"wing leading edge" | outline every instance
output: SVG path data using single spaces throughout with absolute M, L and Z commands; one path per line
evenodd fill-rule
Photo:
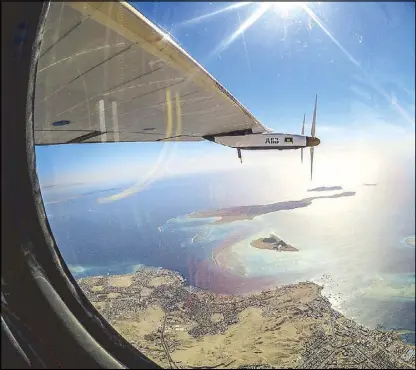
M 129 4 L 122 2 L 79 2 L 57 3 L 52 2 L 46 22 L 37 73 L 35 101 L 35 144 L 40 145 L 74 143 L 152 141 L 176 140 L 181 141 L 197 141 L 206 136 L 243 131 L 262 133 L 267 129 L 211 75 L 172 40 Z

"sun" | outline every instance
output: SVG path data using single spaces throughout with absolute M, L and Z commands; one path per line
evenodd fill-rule
M 305 2 L 273 2 L 273 10 L 284 18 L 288 17 L 290 12 L 298 11 L 300 9 L 305 5 Z

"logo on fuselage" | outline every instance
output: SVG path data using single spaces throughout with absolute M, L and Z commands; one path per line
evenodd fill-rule
M 293 145 L 293 138 L 291 137 L 285 137 L 285 143 L 292 143 Z
M 272 137 L 270 138 L 266 138 L 265 144 L 279 144 L 279 139 L 276 137 Z

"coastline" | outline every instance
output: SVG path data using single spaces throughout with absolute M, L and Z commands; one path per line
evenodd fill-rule
M 269 289 L 277 285 L 276 277 L 249 277 L 245 276 L 245 271 L 243 265 L 236 269 L 238 271 L 232 271 L 227 268 L 225 257 L 222 252 L 233 246 L 240 238 L 236 236 L 228 238 L 211 252 L 211 258 L 200 263 L 195 276 L 195 283 L 200 288 L 205 289 L 217 294 L 227 294 L 244 296 L 248 294 L 257 293 L 265 289 Z
M 211 254 L 212 258 L 213 261 L 216 266 L 221 269 L 226 270 L 226 266 L 225 262 L 221 261 L 221 252 L 222 252 L 232 247 L 236 242 L 240 240 L 240 238 L 231 236 L 224 241 L 213 249 Z
M 265 289 L 271 289 L 281 283 L 276 275 L 260 277 L 247 276 L 246 268 L 243 262 L 239 262 L 238 252 L 233 251 L 233 247 L 240 242 L 248 238 L 252 239 L 252 234 L 247 234 L 242 237 L 239 235 L 231 235 L 226 238 L 217 246 L 212 250 L 210 261 L 205 261 L 205 263 L 211 271 L 213 275 L 209 275 L 212 280 L 219 280 L 223 281 L 223 287 L 219 291 L 218 286 L 207 285 L 207 290 L 212 290 L 217 293 L 222 293 L 239 294 L 241 295 L 260 292 Z M 290 248 L 283 253 L 295 251 Z M 229 265 L 229 260 L 233 261 L 231 269 Z M 263 253 L 259 249 L 258 253 Z
M 98 276 L 79 279 L 78 283 L 89 299 L 102 315 L 131 343 L 146 355 L 163 367 L 169 367 L 172 362 L 178 367 L 201 366 L 229 367 L 252 366 L 287 368 L 300 366 L 304 368 L 349 367 L 354 363 L 366 368 L 414 368 L 415 347 L 404 343 L 397 334 L 369 329 L 355 323 L 332 308 L 327 298 L 322 295 L 322 287 L 312 282 L 303 282 L 273 288 L 243 296 L 222 294 L 188 287 L 180 274 L 166 269 L 151 269 L 142 267 L 132 274 L 113 276 Z
M 232 249 L 234 245 L 243 239 L 240 237 L 235 237 L 231 236 L 226 239 L 219 245 L 212 250 L 211 257 L 214 265 L 220 269 L 224 271 L 230 271 L 227 267 L 227 260 L 231 257 L 227 254 L 233 254 Z M 287 244 L 281 239 L 274 236 L 275 240 L 268 242 L 264 242 L 264 238 L 259 238 L 251 241 L 250 243 L 251 247 L 261 250 L 273 250 L 277 252 L 298 252 L 299 250 L 292 246 Z M 275 244 L 280 244 L 278 249 Z
M 216 218 L 211 224 L 215 225 L 216 224 L 222 224 L 229 223 L 234 221 L 238 221 L 251 220 L 256 216 L 240 215 L 222 215 L 218 214 L 214 211 L 210 212 L 211 211 L 199 211 L 186 215 L 187 216 L 185 217 L 197 219 L 204 218 Z

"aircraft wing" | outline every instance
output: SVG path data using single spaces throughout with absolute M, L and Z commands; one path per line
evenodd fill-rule
M 241 131 L 265 132 L 266 128 L 197 62 L 160 30 L 133 7 L 125 2 L 51 2 L 45 25 L 36 77 L 34 134 L 36 145 L 72 143 L 158 141 L 164 140 L 195 141 L 202 140 L 202 136 Z

